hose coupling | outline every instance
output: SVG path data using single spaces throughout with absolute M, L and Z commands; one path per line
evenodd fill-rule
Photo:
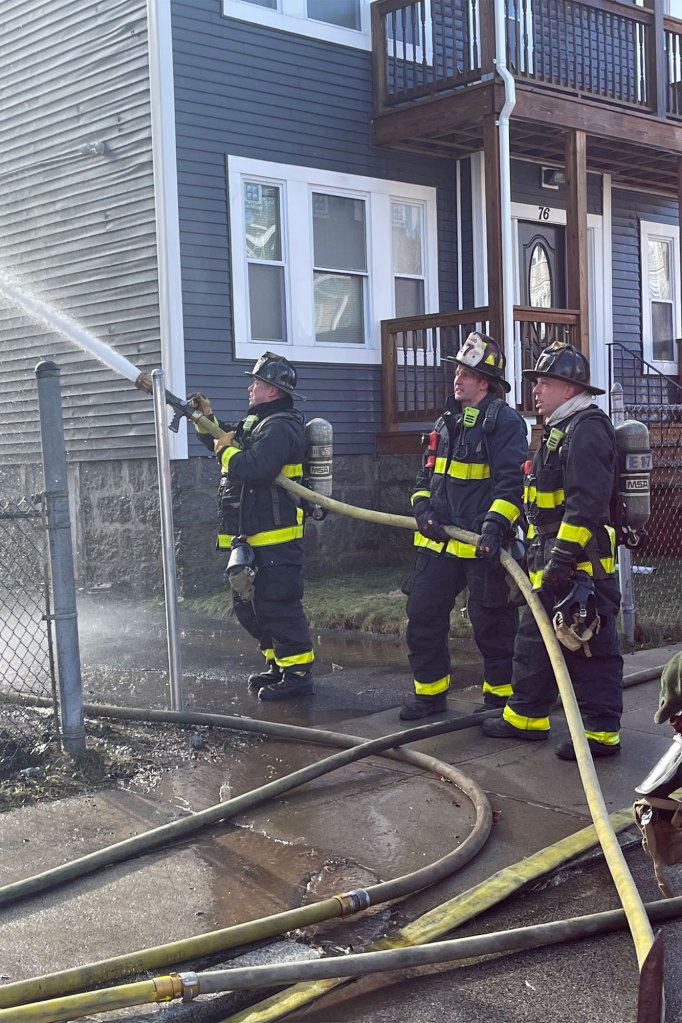
M 134 383 L 136 388 L 144 391 L 149 394 L 152 394 L 153 388 L 152 379 L 149 373 L 142 371 L 139 374 Z
M 182 1002 L 190 1002 L 200 994 L 198 975 L 194 971 L 189 971 L 178 974 L 182 984 Z
M 171 1001 L 182 996 L 183 996 L 183 982 L 180 974 L 175 973 L 170 975 L 154 978 L 153 982 L 155 989 L 155 1002 Z
M 341 907 L 341 917 L 349 916 L 359 912 L 370 907 L 371 903 L 370 897 L 366 889 L 356 889 L 349 892 L 335 896 Z

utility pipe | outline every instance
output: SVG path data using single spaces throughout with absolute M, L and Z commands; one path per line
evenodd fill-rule
M 83 755 L 86 751 L 74 568 L 68 496 L 68 481 L 59 367 L 52 361 L 40 361 L 35 370 L 38 391 L 44 487 L 53 597 L 53 609 L 50 618 L 54 622 L 60 695 L 61 739 L 64 749 L 73 756 Z
M 153 394 L 160 508 L 166 622 L 169 672 L 170 700 L 172 710 L 181 711 L 185 708 L 179 636 L 176 577 L 176 567 L 172 501 L 172 484 L 166 411 L 165 373 L 157 368 L 151 374 Z
M 504 346 L 513 392 L 516 393 L 516 371 L 514 321 L 514 256 L 512 230 L 511 203 L 510 128 L 510 118 L 516 102 L 515 81 L 506 64 L 507 40 L 505 9 L 505 0 L 495 0 L 495 40 L 496 52 L 493 63 L 504 84 L 506 99 L 498 118 L 500 175 L 500 207 L 502 246 L 502 302 L 504 333 Z

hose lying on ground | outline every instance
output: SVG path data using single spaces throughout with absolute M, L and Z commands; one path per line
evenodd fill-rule
M 594 826 L 589 826 L 499 871 L 484 881 L 431 910 L 390 937 L 376 942 L 371 951 L 422 944 L 438 938 L 499 903 L 529 883 L 546 875 L 598 843 Z M 17 1008 L 0 1011 L 0 1021 L 30 1019 L 37 1023 L 47 1023 L 92 1012 L 153 1002 L 169 997 L 179 997 L 182 992 L 177 981 L 173 992 L 173 983 L 167 976 L 147 981 L 126 984 L 107 991 L 100 1002 L 97 997 L 103 992 L 89 992 L 73 997 L 51 999 L 24 1007 L 24 1017 Z M 46 998 L 59 991 L 77 990 L 112 978 L 112 967 L 124 957 L 10 985 L 0 991 L 3 996 L 2 1004 L 18 1006 L 30 999 Z M 342 983 L 339 979 L 298 985 L 236 1015 L 229 1021 L 274 1020 L 313 1000 Z M 223 947 L 232 947 L 263 936 L 261 926 L 276 921 L 282 924 L 281 934 L 286 930 L 284 918 L 293 916 L 292 912 L 215 932 L 216 937 L 231 934 L 236 939 Z M 197 942 L 212 936 L 206 935 L 161 947 L 174 952 L 175 958 L 166 962 L 185 961 L 198 954 Z M 624 810 L 612 815 L 613 826 L 619 832 L 631 825 L 631 812 Z M 139 969 L 150 968 L 145 952 L 134 953 Z M 338 965 L 345 957 L 333 960 L 334 976 L 338 979 Z M 80 977 L 82 983 L 78 987 L 74 982 Z
M 629 923 L 640 969 L 653 944 L 654 936 L 640 896 L 608 819 L 608 814 L 598 781 L 577 702 L 559 643 L 537 592 L 532 589 L 529 579 L 507 551 L 500 551 L 500 557 L 503 567 L 519 587 L 535 619 L 543 639 L 555 676 L 575 753 L 582 784 L 603 852 Z M 317 504 L 349 516 L 414 530 L 416 525 L 413 518 L 363 510 L 313 493 L 280 475 L 275 481 L 285 489 L 308 500 L 314 499 Z M 479 538 L 476 534 L 445 526 L 445 533 L 462 542 L 475 545 Z

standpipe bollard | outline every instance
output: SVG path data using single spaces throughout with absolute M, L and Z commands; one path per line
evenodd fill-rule
M 179 640 L 175 551 L 171 489 L 172 483 L 167 433 L 166 396 L 163 371 L 158 369 L 151 373 L 154 406 L 162 541 L 164 584 L 171 710 L 181 711 L 185 709 L 181 660 Z
M 86 753 L 82 686 L 72 542 L 68 496 L 67 469 L 59 368 L 52 361 L 42 361 L 36 367 L 41 433 L 43 472 L 53 600 L 53 609 L 49 618 L 54 622 L 60 699 L 61 742 L 65 751 L 75 757 Z

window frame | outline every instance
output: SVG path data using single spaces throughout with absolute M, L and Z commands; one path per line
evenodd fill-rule
M 311 362 L 377 365 L 381 364 L 381 321 L 395 318 L 395 290 L 392 258 L 386 260 L 386 254 L 391 252 L 391 207 L 393 202 L 420 204 L 423 209 L 424 304 L 426 315 L 439 309 L 438 245 L 437 234 L 437 189 L 432 187 L 257 160 L 228 155 L 227 170 L 230 211 L 230 255 L 235 358 L 254 359 L 261 353 L 264 342 L 251 340 L 249 325 L 249 292 L 243 205 L 243 183 L 248 180 L 280 187 L 286 309 L 287 343 L 272 342 L 273 349 L 295 360 Z M 367 296 L 365 315 L 366 339 L 364 344 L 317 341 L 315 336 L 314 263 L 312 192 L 320 192 L 365 200 L 366 206 Z
M 307 0 L 277 0 L 277 9 L 260 7 L 245 0 L 222 0 L 222 17 L 232 18 L 288 32 L 355 48 L 367 50 L 372 50 L 370 0 L 360 0 L 360 20 L 361 26 L 359 30 L 346 28 L 308 18 L 307 12 Z M 418 63 L 425 59 L 427 64 L 432 64 L 433 54 L 431 7 L 431 0 L 425 0 L 426 6 L 427 38 L 427 48 L 425 56 L 421 46 L 414 47 L 414 59 Z
M 669 360 L 656 360 L 653 355 L 653 321 L 651 307 L 652 303 L 649 286 L 649 251 L 648 244 L 650 240 L 660 240 L 670 243 L 671 261 L 670 273 L 671 279 L 673 326 L 673 345 L 682 334 L 682 313 L 680 297 L 680 232 L 678 226 L 663 223 L 640 220 L 641 303 L 643 359 L 661 373 L 668 375 L 677 375 L 679 368 L 677 359 Z

